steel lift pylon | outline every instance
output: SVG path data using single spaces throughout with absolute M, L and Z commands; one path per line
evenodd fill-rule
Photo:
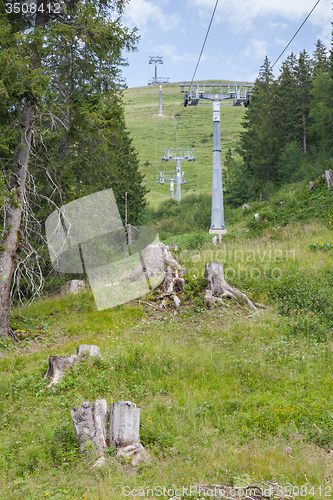
M 169 84 L 169 77 L 158 77 L 157 74 L 157 64 L 163 64 L 163 57 L 161 56 L 150 56 L 149 63 L 150 64 L 155 64 L 155 72 L 154 76 L 150 81 L 149 79 L 148 85 L 154 85 L 159 84 L 159 111 L 158 115 L 163 117 L 162 110 L 162 84 Z
M 221 234 L 226 233 L 224 218 L 222 177 L 221 158 L 220 135 L 220 101 L 227 99 L 233 99 L 233 105 L 235 106 L 243 104 L 247 107 L 253 83 L 238 83 L 230 84 L 210 82 L 206 83 L 188 83 L 184 82 L 180 83 L 181 91 L 185 93 L 184 98 L 184 106 L 191 105 L 198 105 L 200 99 L 211 100 L 213 105 L 213 160 L 212 183 L 212 197 L 211 224 L 209 232 L 213 234 L 218 234 L 220 240 Z M 189 90 L 184 91 L 187 85 Z
M 170 182 L 170 198 L 173 199 L 174 197 L 174 183 L 176 179 L 176 199 L 178 203 L 181 201 L 181 185 L 186 183 L 185 176 L 184 178 L 185 172 L 181 170 L 181 161 L 184 160 L 191 161 L 195 161 L 193 154 L 194 149 L 183 149 L 179 148 L 173 149 L 167 148 L 169 149 L 163 149 L 165 155 L 162 157 L 162 161 L 176 160 L 176 172 L 172 171 L 164 171 L 159 172 L 159 176 L 157 180 L 159 184 L 163 184 L 166 182 Z

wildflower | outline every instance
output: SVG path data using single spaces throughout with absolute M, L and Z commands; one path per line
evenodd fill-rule
M 149 415 L 147 419 L 147 420 L 150 424 L 151 420 L 151 415 Z

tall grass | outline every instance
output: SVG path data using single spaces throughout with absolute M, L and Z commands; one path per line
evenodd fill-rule
M 237 230 L 217 247 L 207 242 L 200 247 L 180 249 L 179 257 L 191 277 L 187 290 L 180 296 L 183 305 L 176 316 L 171 305 L 164 311 L 136 302 L 97 313 L 90 290 L 74 296 L 48 298 L 14 314 L 12 325 L 19 330 L 20 344 L 2 339 L 0 347 L 5 356 L 0 358 L 1 371 L 0 392 L 0 491 L 5 499 L 121 499 L 124 485 L 135 489 L 163 485 L 173 487 L 201 484 L 223 484 L 243 485 L 261 481 L 296 485 L 331 486 L 332 466 L 329 451 L 333 445 L 332 399 L 332 334 L 329 323 L 321 320 L 321 311 L 314 303 L 325 303 L 324 314 L 330 306 L 332 253 L 318 249 L 314 254 L 309 245 L 317 240 L 330 242 L 332 233 L 326 226 L 313 223 L 282 227 L 277 235 L 249 238 L 249 232 Z M 109 404 L 115 400 L 132 400 L 141 408 L 141 438 L 150 455 L 150 462 L 131 474 L 128 466 L 109 456 L 103 469 L 93 469 L 91 459 L 80 456 L 69 411 L 85 401 L 105 397 Z M 223 307 L 204 308 L 201 276 L 206 261 L 223 260 L 228 281 L 269 307 L 257 316 L 231 301 Z M 49 389 L 44 378 L 49 354 L 73 354 L 79 343 L 98 344 L 104 360 L 85 360 L 70 371 L 56 389 Z M 308 317 L 312 321 L 318 317 L 320 324 L 303 325 L 300 320 Z M 281 268 L 281 274 L 268 278 L 273 268 Z M 315 493 L 305 498 L 317 498 Z

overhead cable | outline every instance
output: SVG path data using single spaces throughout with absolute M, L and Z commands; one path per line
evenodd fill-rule
M 191 83 L 188 88 L 191 88 L 193 82 L 199 65 L 204 48 L 207 40 L 208 36 L 214 17 L 219 0 L 216 0 L 216 1 L 210 21 L 208 26 L 204 40 L 198 59 L 192 78 Z M 182 108 L 175 130 L 175 134 L 177 129 L 182 116 L 182 113 L 185 107 L 183 103 L 183 108 Z M 175 135 L 174 133 L 171 143 L 174 139 Z
M 309 13 L 299 27 L 293 36 L 280 54 L 271 67 L 273 70 L 273 68 L 279 60 L 297 35 L 317 6 L 321 0 L 317 0 L 317 1 Z M 221 135 L 226 131 L 232 122 L 239 114 L 242 108 L 242 105 L 239 110 L 231 121 L 222 132 Z M 259 86 L 261 82 L 259 81 L 258 83 L 251 92 L 254 92 Z
M 280 54 L 273 64 L 272 67 L 273 68 L 278 61 L 289 46 L 296 36 L 301 29 L 312 13 L 318 4 L 319 4 L 320 0 L 317 0 L 316 4 L 314 6 L 309 13 L 291 39 L 284 49 Z

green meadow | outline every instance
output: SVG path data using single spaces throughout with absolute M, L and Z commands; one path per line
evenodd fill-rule
M 163 116 L 158 116 L 159 106 L 159 85 L 126 89 L 124 93 L 125 114 L 127 127 L 132 134 L 134 147 L 138 150 L 141 171 L 146 175 L 146 181 L 150 190 L 146 198 L 152 207 L 156 208 L 162 201 L 170 198 L 169 184 L 158 185 L 156 179 L 159 170 L 169 171 L 176 170 L 176 161 L 162 162 L 163 149 L 170 148 L 190 148 L 195 149 L 194 154 L 196 160 L 192 162 L 182 161 L 181 166 L 186 173 L 187 184 L 182 186 L 182 195 L 206 193 L 211 193 L 212 175 L 212 154 L 213 136 L 212 105 L 211 101 L 201 101 L 199 105 L 183 108 L 184 95 L 180 89 L 179 82 L 162 86 L 162 108 Z M 221 140 L 222 162 L 229 147 L 233 149 L 239 140 L 240 124 L 246 108 L 234 107 L 230 100 L 221 101 Z

